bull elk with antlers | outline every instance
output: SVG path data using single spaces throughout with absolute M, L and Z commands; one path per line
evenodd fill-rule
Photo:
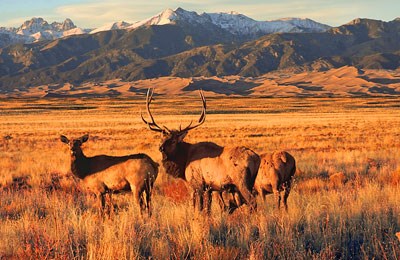
M 159 165 L 151 159 L 148 155 L 139 153 L 125 156 L 117 156 L 99 155 L 92 157 L 86 157 L 82 150 L 81 145 L 87 141 L 89 137 L 87 134 L 79 138 L 71 140 L 61 134 L 60 140 L 69 146 L 71 154 L 71 170 L 73 174 L 81 180 L 86 188 L 100 198 L 101 206 L 103 211 L 106 205 L 106 196 L 108 196 L 108 202 L 111 203 L 111 194 L 117 192 L 128 191 L 132 192 L 136 201 L 140 206 L 142 213 L 146 208 L 149 215 L 151 214 L 151 191 L 158 174 L 158 169 Z
M 252 192 L 254 183 L 260 163 L 260 158 L 256 153 L 245 147 L 223 147 L 211 142 L 201 142 L 192 144 L 184 141 L 185 137 L 189 131 L 201 125 L 205 122 L 206 114 L 206 100 L 201 90 L 200 95 L 202 102 L 202 111 L 197 124 L 192 125 L 192 122 L 185 128 L 177 130 L 170 130 L 164 126 L 160 126 L 156 123 L 150 110 L 150 106 L 154 90 L 149 89 L 147 93 L 146 104 L 146 109 L 150 121 L 145 120 L 141 113 L 142 121 L 146 123 L 150 130 L 162 133 L 163 137 L 159 149 L 162 154 L 162 163 L 166 173 L 174 177 L 183 179 L 189 183 L 193 190 L 192 196 L 193 200 L 193 206 L 201 211 L 203 210 L 203 197 L 207 198 L 207 206 L 208 212 L 210 212 L 211 198 L 211 191 L 235 190 L 243 200 L 243 202 L 249 205 L 252 209 L 256 209 L 256 202 Z

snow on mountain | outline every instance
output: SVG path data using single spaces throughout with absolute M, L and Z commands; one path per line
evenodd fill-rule
M 236 12 L 222 13 L 203 13 L 199 15 L 195 12 L 187 11 L 181 8 L 177 8 L 176 10 L 168 9 L 148 19 L 135 23 L 127 28 L 131 29 L 143 26 L 156 25 L 173 24 L 181 22 L 203 24 L 211 23 L 233 34 L 242 36 L 249 35 L 256 35 L 280 32 L 323 32 L 330 28 L 328 25 L 321 24 L 309 19 L 290 18 L 272 21 L 257 21 L 242 14 Z
M 280 19 L 272 21 L 271 22 L 281 21 L 282 22 L 288 23 L 298 28 L 300 28 L 304 31 L 323 32 L 331 28 L 330 26 L 316 22 L 310 19 L 306 18 L 284 18 Z
M 32 19 L 24 22 L 16 31 L 17 34 L 29 36 L 34 34 L 39 33 L 46 36 L 52 38 L 53 34 L 55 38 L 61 36 L 63 31 L 67 31 L 76 28 L 76 27 L 73 22 L 69 19 L 67 19 L 63 22 L 62 23 L 54 22 L 50 24 L 42 18 L 32 18 Z
M 242 14 L 236 12 L 222 13 L 205 13 L 199 14 L 192 11 L 187 11 L 181 8 L 174 9 L 176 10 L 168 9 L 152 17 L 132 24 L 121 21 L 108 24 L 93 30 L 78 28 L 69 18 L 61 23 L 57 22 L 49 23 L 42 18 L 33 18 L 25 22 L 18 28 L 8 28 L 0 27 L 0 48 L 15 43 L 29 43 L 44 40 L 51 40 L 67 36 L 81 34 L 89 33 L 93 34 L 98 32 L 119 29 L 134 29 L 142 26 L 171 24 L 200 25 L 209 28 L 219 28 L 237 36 L 244 37 L 254 37 L 266 34 L 280 32 L 322 32 L 328 30 L 329 26 L 319 23 L 309 19 L 291 18 L 287 18 L 271 21 L 257 21 Z
M 61 31 L 68 31 L 72 29 L 77 28 L 74 23 L 73 23 L 71 19 L 67 18 L 64 22 L 60 24 L 61 23 L 53 22 L 52 25 L 53 27 L 59 29 Z
M 103 26 L 98 28 L 91 31 L 90 30 L 90 34 L 93 34 L 98 32 L 111 30 L 122 29 L 126 29 L 133 24 L 122 21 L 119 21 L 121 22 L 116 22 L 109 24 Z
M 210 17 L 213 23 L 229 31 L 234 34 L 239 35 L 253 35 L 263 33 L 288 32 L 296 32 L 300 31 L 294 25 L 281 21 L 262 22 L 254 20 L 244 15 L 240 14 L 236 12 L 232 12 L 228 13 L 205 13 L 201 15 Z
M 76 27 L 76 28 L 71 29 L 69 30 L 63 31 L 62 36 L 64 37 L 68 36 L 75 35 L 85 34 L 91 32 L 91 29 L 84 29 Z
M 197 19 L 195 18 L 200 18 L 198 14 L 194 12 L 190 12 L 179 8 L 175 10 L 175 11 L 171 9 L 167 9 L 160 13 L 154 16 L 144 20 L 135 23 L 128 28 L 131 29 L 137 28 L 142 26 L 159 25 L 172 24 L 176 23 L 177 20 L 184 20 L 193 21 Z
M 16 28 L 10 28 L 0 27 L 0 48 L 11 44 L 20 43 L 30 43 L 45 40 L 51 40 L 67 36 L 86 33 L 89 31 L 87 30 L 76 27 L 72 21 L 68 18 L 61 23 L 57 22 L 54 22 L 50 24 L 42 18 L 33 18 L 24 22 L 20 27 Z

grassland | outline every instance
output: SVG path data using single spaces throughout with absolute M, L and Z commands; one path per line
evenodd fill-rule
M 161 158 L 158 151 L 159 135 L 147 129 L 140 119 L 139 111 L 144 109 L 144 99 L 116 100 L 69 99 L 65 100 L 1 100 L 0 105 L 0 240 L 0 259 L 241 259 L 400 259 L 400 243 L 395 235 L 400 229 L 400 160 L 397 155 L 400 148 L 400 98 L 332 99 L 209 98 L 206 123 L 188 134 L 188 142 L 212 141 L 222 145 L 244 145 L 260 153 L 281 149 L 289 151 L 296 159 L 298 168 L 289 201 L 289 214 L 275 210 L 272 196 L 265 205 L 259 198 L 259 210 L 253 214 L 244 206 L 231 215 L 223 212 L 215 204 L 210 217 L 193 213 L 189 197 L 190 191 L 183 182 L 168 177 L 161 171 L 154 188 L 153 217 L 141 216 L 130 195 L 115 195 L 116 211 L 109 217 L 103 217 L 95 210 L 93 198 L 83 195 L 69 171 L 69 151 L 59 140 L 60 133 L 74 138 L 89 132 L 90 138 L 83 148 L 87 155 L 105 154 L 116 155 L 145 152 L 158 162 Z M 174 99 L 159 97 L 154 102 L 154 113 L 158 122 L 172 128 L 187 124 L 198 117 L 202 105 L 197 96 Z M 333 183 L 328 177 L 341 171 L 347 180 Z

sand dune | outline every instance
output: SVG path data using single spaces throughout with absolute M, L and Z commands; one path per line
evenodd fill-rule
M 132 82 L 126 82 L 119 80 L 114 80 L 98 83 L 85 83 L 78 86 L 74 86 L 68 83 L 63 85 L 49 85 L 33 87 L 25 91 L 12 92 L 0 95 L 0 97 L 34 97 L 39 98 L 50 97 L 132 97 L 145 94 L 148 88 L 156 88 L 156 94 L 169 95 L 190 94 L 200 88 L 204 90 L 208 96 L 260 96 L 283 97 L 329 97 L 396 96 L 400 95 L 400 71 L 380 70 L 361 70 L 354 67 L 346 66 L 340 68 L 323 71 L 301 72 L 303 73 L 274 72 L 255 78 L 249 78 L 237 76 L 180 78 L 176 77 L 163 77 Z

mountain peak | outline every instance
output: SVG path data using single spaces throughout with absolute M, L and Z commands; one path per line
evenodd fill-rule
M 40 17 L 36 18 L 37 17 L 33 17 L 33 18 L 24 22 L 20 27 L 21 31 L 22 30 L 28 29 L 35 30 L 41 27 L 47 27 L 48 25 L 47 21 Z
M 24 22 L 18 29 L 18 33 L 21 34 L 27 34 L 42 33 L 47 30 L 59 32 L 64 31 L 70 30 L 76 27 L 72 21 L 71 19 L 67 18 L 61 23 L 57 22 L 54 22 L 50 24 L 45 20 L 43 18 L 39 17 L 37 18 L 35 17 L 31 19 Z
M 180 7 L 179 7 L 175 9 L 175 12 L 188 12 L 186 10 Z
M 384 21 L 379 20 L 364 18 L 358 18 L 354 19 L 348 23 L 344 25 L 355 25 L 360 24 L 377 23 L 381 23 Z
M 177 15 L 176 11 L 179 12 L 184 9 L 179 8 L 174 11 L 173 9 L 169 8 L 167 9 L 166 9 L 157 15 L 154 16 L 144 21 L 145 23 L 143 24 L 156 25 L 161 25 L 168 24 L 172 22 L 177 19 Z
M 76 28 L 75 24 L 73 23 L 71 19 L 67 18 L 66 18 L 62 24 L 61 29 L 65 31 L 68 30 L 75 28 Z
M 195 12 L 193 12 L 187 11 L 182 8 L 178 7 L 178 8 L 174 10 L 170 8 L 166 9 L 158 14 L 145 20 L 137 22 L 127 28 L 132 29 L 137 28 L 143 26 L 155 25 L 159 25 L 172 24 L 179 20 L 184 21 L 196 22 L 198 17 L 201 17 Z
M 50 25 L 47 21 L 40 17 L 34 17 L 29 20 L 26 20 L 20 27 L 16 28 L 5 28 L 1 29 L 1 33 L 7 35 L 7 38 L 3 37 L 0 37 L 0 48 L 11 44 L 18 43 L 30 43 L 39 41 L 44 40 L 52 40 L 60 38 L 66 36 L 86 33 L 89 31 L 78 28 L 74 24 L 71 19 L 67 18 L 62 22 L 52 22 Z

